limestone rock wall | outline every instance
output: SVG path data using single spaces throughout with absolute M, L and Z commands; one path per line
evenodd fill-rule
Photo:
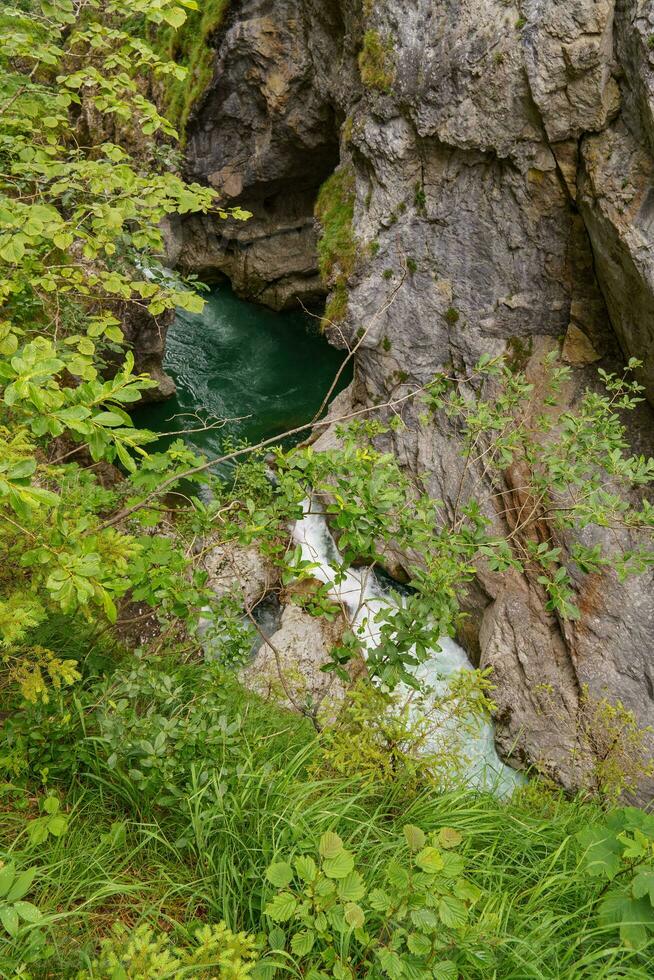
M 336 344 L 368 328 L 357 362 L 356 399 L 371 402 L 403 384 L 423 383 L 445 365 L 464 371 L 484 353 L 516 352 L 537 381 L 545 353 L 558 348 L 575 369 L 565 398 L 573 405 L 600 365 L 611 369 L 632 355 L 644 360 L 642 378 L 654 402 L 654 3 L 650 0 L 456 0 L 275 0 L 236 0 L 216 46 L 216 74 L 189 128 L 187 159 L 189 174 L 220 189 L 227 201 L 253 210 L 255 219 L 235 229 L 206 220 L 187 223 L 180 238 L 180 263 L 204 274 L 227 274 L 241 293 L 279 307 L 320 296 L 312 212 L 317 188 L 338 163 L 354 168 L 356 191 L 353 231 L 358 244 L 358 264 L 348 283 L 349 311 L 332 338 Z M 578 740 L 581 689 L 622 700 L 645 725 L 654 723 L 654 580 L 650 574 L 621 585 L 612 573 L 577 580 L 583 619 L 572 625 L 546 614 L 543 591 L 529 576 L 491 574 L 482 569 L 468 603 L 476 633 L 468 643 L 496 673 L 499 745 L 544 768 L 568 787 L 579 785 L 588 764 Z M 443 423 L 420 435 L 408 412 L 408 430 L 394 437 L 396 452 L 438 498 L 454 499 L 463 466 L 455 439 Z M 364 86 L 357 58 L 371 30 L 385 53 L 376 78 Z M 633 442 L 651 453 L 652 417 L 644 409 L 633 423 Z M 629 543 L 597 529 L 610 548 Z M 466 492 L 481 492 L 471 473 Z

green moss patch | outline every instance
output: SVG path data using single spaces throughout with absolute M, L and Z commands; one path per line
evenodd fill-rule
M 315 214 L 322 228 L 318 244 L 318 256 L 319 268 L 323 281 L 333 289 L 325 315 L 326 319 L 334 321 L 342 320 L 347 313 L 347 281 L 354 270 L 356 259 L 356 240 L 353 233 L 353 221 L 355 197 L 355 179 L 352 167 L 344 167 L 333 174 L 322 186 L 316 203 Z
M 189 70 L 184 80 L 169 79 L 164 97 L 166 114 L 177 128 L 182 138 L 193 106 L 206 90 L 212 79 L 215 53 L 211 40 L 216 31 L 222 26 L 231 0 L 205 0 L 198 11 L 190 11 L 186 21 L 180 29 L 164 28 L 159 33 L 155 44 L 160 52 Z
M 394 78 L 394 69 L 392 55 L 393 48 L 390 40 L 383 40 L 378 32 L 374 30 L 369 30 L 364 33 L 362 49 L 358 60 L 360 73 L 363 84 L 367 87 L 385 93 L 390 91 Z

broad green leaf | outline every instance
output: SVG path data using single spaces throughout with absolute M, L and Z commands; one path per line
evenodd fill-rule
M 434 912 L 428 909 L 415 909 L 410 914 L 411 919 L 415 927 L 423 931 L 432 931 L 438 926 L 438 919 Z
M 447 895 L 441 897 L 438 903 L 438 913 L 444 925 L 451 928 L 459 928 L 467 922 L 468 918 L 468 910 L 464 903 L 459 899 L 453 896 Z
M 68 819 L 62 814 L 57 814 L 50 818 L 47 823 L 47 828 L 50 834 L 57 837 L 62 836 L 66 831 L 68 827 Z
M 291 948 L 294 954 L 298 956 L 305 956 L 309 954 L 313 948 L 315 941 L 315 933 L 311 930 L 303 930 L 292 937 L 291 944 Z
M 368 898 L 368 905 L 377 911 L 385 912 L 391 907 L 391 898 L 386 892 L 380 889 L 374 889 L 370 891 Z
M 37 923 L 43 918 L 42 914 L 38 908 L 30 902 L 20 901 L 16 901 L 14 907 L 19 916 L 24 920 L 30 923 Z
M 0 899 L 5 898 L 10 889 L 15 877 L 15 865 L 12 861 L 0 868 Z
M 410 824 L 406 824 L 403 829 L 403 832 L 409 847 L 412 851 L 417 851 L 424 847 L 426 840 L 426 834 L 418 827 Z
M 447 849 L 456 848 L 462 842 L 463 838 L 461 834 L 455 829 L 448 827 L 444 827 L 439 831 L 438 838 L 438 843 L 442 848 Z
M 360 900 L 365 895 L 366 889 L 364 881 L 361 875 L 357 872 L 353 871 L 340 881 L 338 885 L 338 895 L 341 900 L 355 902 Z
M 416 955 L 425 956 L 431 951 L 431 941 L 426 936 L 419 933 L 411 933 L 407 938 L 407 944 L 410 951 Z
M 354 869 L 354 858 L 350 852 L 342 850 L 333 857 L 327 858 L 323 861 L 323 871 L 329 878 L 336 879 L 346 878 Z
M 267 870 L 266 875 L 267 879 L 276 887 L 281 888 L 285 888 L 291 881 L 293 877 L 293 871 L 290 865 L 286 862 L 272 863 Z
M 294 863 L 297 874 L 302 880 L 308 883 L 314 881 L 317 873 L 317 866 L 315 861 L 310 856 L 300 856 L 295 859 Z
M 483 893 L 481 889 L 474 883 L 465 879 L 460 879 L 454 883 L 453 888 L 454 894 L 459 898 L 473 904 L 477 902 Z
M 435 874 L 442 871 L 444 865 L 443 856 L 440 850 L 432 846 L 428 846 L 421 851 L 415 858 L 416 864 L 424 871 L 429 874 Z
M 580 832 L 577 836 L 584 851 L 584 860 L 589 874 L 593 876 L 601 876 L 612 880 L 621 868 L 621 847 L 615 834 L 604 827 L 590 827 Z
M 647 895 L 652 905 L 654 906 L 654 869 L 649 869 L 639 872 L 634 879 L 632 889 L 634 897 L 638 899 Z
M 269 934 L 268 939 L 271 949 L 278 950 L 284 950 L 286 943 L 286 936 L 285 931 L 278 927 L 274 927 Z
M 37 868 L 30 868 L 17 876 L 14 881 L 12 886 L 6 896 L 7 902 L 14 902 L 23 898 L 28 892 L 36 874 Z
M 345 921 L 353 928 L 362 928 L 365 922 L 365 915 L 362 908 L 356 902 L 350 902 L 345 907 Z
M 319 845 L 319 852 L 322 858 L 333 858 L 343 850 L 343 843 L 340 837 L 336 834 L 332 832 L 326 832 L 321 837 Z
M 454 962 L 450 960 L 443 960 L 433 965 L 433 976 L 434 980 L 457 980 L 460 976 L 458 968 Z
M 385 948 L 378 949 L 377 955 L 382 969 L 385 974 L 393 980 L 400 980 L 403 976 L 403 970 L 402 961 L 399 955 L 392 950 Z
M 18 915 L 13 906 L 0 907 L 0 921 L 9 935 L 13 937 L 19 932 L 19 920 Z
M 265 913 L 274 921 L 282 922 L 287 921 L 292 918 L 297 907 L 297 901 L 293 895 L 287 892 L 283 892 L 275 896 L 265 907 Z

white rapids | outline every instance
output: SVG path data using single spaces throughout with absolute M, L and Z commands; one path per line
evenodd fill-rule
M 429 697 L 416 697 L 416 692 L 402 684 L 397 690 L 401 702 L 409 703 L 411 713 L 419 711 L 434 723 L 424 752 L 437 751 L 446 734 L 448 744 L 457 746 L 457 755 L 464 763 L 463 781 L 471 787 L 504 797 L 510 795 L 517 785 L 523 785 L 524 777 L 501 761 L 495 749 L 494 728 L 490 720 L 480 718 L 470 719 L 464 724 L 441 714 L 433 701 L 447 691 L 448 679 L 460 671 L 473 669 L 465 651 L 449 637 L 439 639 L 439 649 L 415 669 L 415 677 L 432 692 L 432 709 L 429 713 Z M 303 505 L 305 516 L 294 525 L 293 540 L 301 546 L 303 560 L 314 564 L 311 575 L 329 586 L 329 596 L 346 610 L 352 628 L 368 650 L 373 650 L 377 645 L 381 627 L 376 621 L 377 615 L 396 606 L 396 598 L 383 592 L 372 568 L 349 569 L 340 582 L 335 582 L 336 568 L 343 562 L 319 505 L 307 499 Z

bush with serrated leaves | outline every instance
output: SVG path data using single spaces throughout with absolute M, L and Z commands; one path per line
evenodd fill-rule
M 428 836 L 417 826 L 407 825 L 382 875 L 375 874 L 376 887 L 370 888 L 363 874 L 355 869 L 355 857 L 335 832 L 323 833 L 316 854 L 303 853 L 269 865 L 266 878 L 278 890 L 264 909 L 273 926 L 268 934 L 269 949 L 259 968 L 271 967 L 315 980 L 350 980 L 353 976 L 387 977 L 391 980 L 457 980 L 473 962 L 478 966 L 490 959 L 488 925 L 475 920 L 474 908 L 482 895 L 481 889 L 465 874 L 465 861 L 458 851 L 464 837 L 454 828 L 444 827 Z
M 578 840 L 584 850 L 583 861 L 588 874 L 606 881 L 596 904 L 600 925 L 619 930 L 621 940 L 626 946 L 638 949 L 645 946 L 654 933 L 654 816 L 634 807 L 627 807 L 615 810 L 608 814 L 604 822 L 585 829 L 578 834 Z

